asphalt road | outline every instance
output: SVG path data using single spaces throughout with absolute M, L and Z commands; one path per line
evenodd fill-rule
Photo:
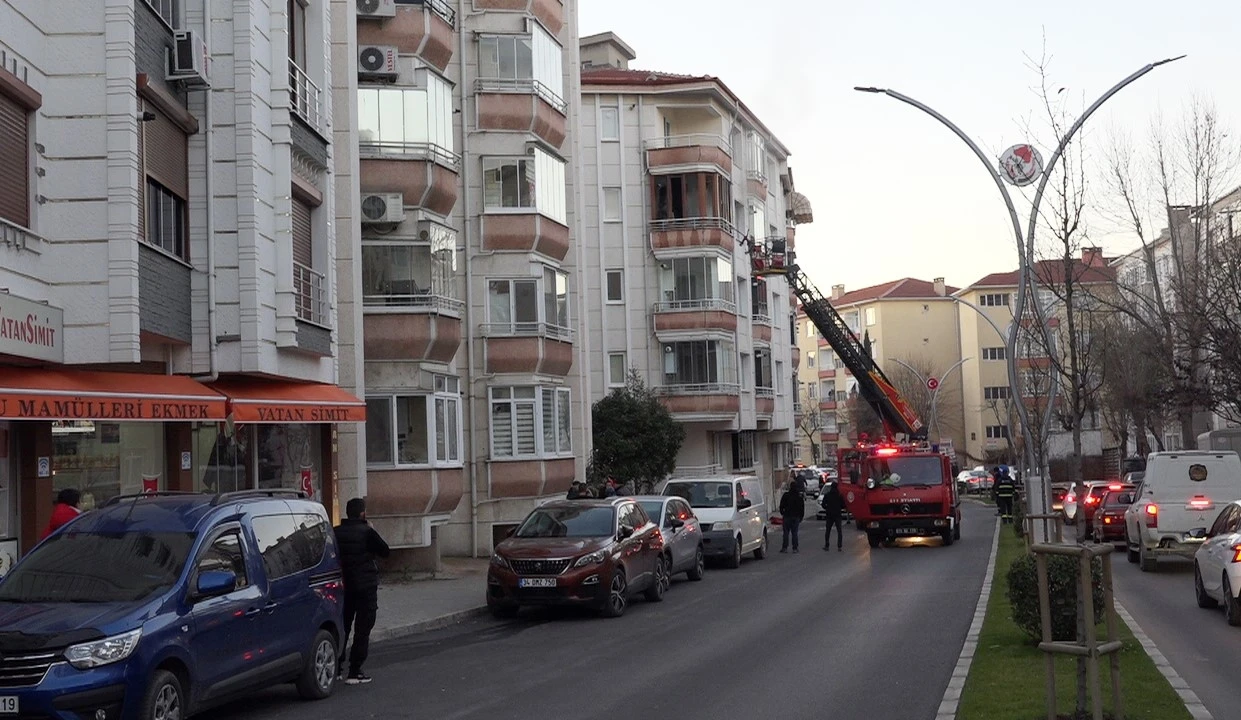
M 967 633 L 988 561 L 995 520 L 993 509 L 966 503 L 961 541 L 948 548 L 931 543 L 869 550 L 864 537 L 846 525 L 846 551 L 822 551 L 822 521 L 805 523 L 800 554 L 779 554 L 777 537 L 766 560 L 747 559 L 739 570 L 711 569 L 700 584 L 677 579 L 662 604 L 635 601 L 621 619 L 605 620 L 584 612 L 527 611 L 515 621 L 476 620 L 448 629 L 374 647 L 366 669 L 375 681 L 367 686 L 341 686 L 332 698 L 312 705 L 297 701 L 291 688 L 275 689 L 207 714 L 213 720 L 407 718 L 457 720 L 541 717 L 562 720 L 609 720 L 631 716 L 710 719 L 753 718 L 860 720 L 933 720 Z M 885 692 L 873 691 L 880 680 Z
M 1236 666 L 1241 635 L 1241 628 L 1228 627 L 1221 609 L 1207 610 L 1198 608 L 1194 597 L 1193 566 L 1189 560 L 1160 559 L 1156 572 L 1143 574 L 1137 565 L 1126 562 L 1124 551 L 1119 550 L 1113 560 L 1115 595 L 1217 720 L 1236 717 L 1241 703 L 1241 687 L 1236 680 Z

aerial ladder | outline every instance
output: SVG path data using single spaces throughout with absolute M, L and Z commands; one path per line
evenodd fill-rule
M 871 356 L 869 352 L 829 301 L 815 286 L 795 262 L 794 253 L 787 251 L 787 241 L 779 236 L 758 242 L 750 235 L 743 239 L 751 261 L 753 277 L 784 276 L 792 292 L 799 300 L 806 314 L 857 381 L 860 396 L 879 416 L 888 440 L 896 440 L 903 436 L 906 441 L 921 441 L 926 439 L 926 428 L 913 409 L 897 390 Z

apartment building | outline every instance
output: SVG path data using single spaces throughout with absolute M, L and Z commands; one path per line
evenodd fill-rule
M 795 316 L 796 347 L 794 351 L 795 381 L 796 379 L 794 414 L 795 436 L 794 459 L 808 465 L 820 462 L 831 456 L 838 444 L 838 421 L 834 381 L 836 370 L 832 363 L 834 355 L 802 308 L 798 307 Z M 830 385 L 825 398 L 820 391 L 824 380 Z M 826 361 L 827 367 L 819 366 Z
M 962 361 L 957 313 L 952 295 L 957 289 L 946 285 L 943 277 L 928 281 L 911 278 L 905 278 L 847 292 L 844 285 L 833 285 L 830 301 L 858 338 L 868 343 L 874 360 L 920 416 L 928 431 L 928 439 L 951 454 L 962 445 L 964 428 L 960 398 Z M 835 440 L 848 445 L 857 440 L 859 430 L 848 410 L 850 400 L 858 394 L 857 381 L 825 341 L 820 340 L 818 362 L 820 407 L 826 416 L 835 411 Z
M 627 370 L 636 369 L 688 431 L 677 465 L 679 474 L 756 473 L 778 486 L 792 457 L 795 391 L 794 300 L 783 277 L 754 278 L 741 236 L 788 241 L 793 217 L 787 212 L 795 195 L 786 147 L 718 78 L 631 69 L 636 53 L 612 32 L 581 38 L 582 147 L 583 269 L 586 323 L 595 333 L 584 359 L 590 396 L 597 399 L 624 382 Z M 806 206 L 801 222 L 811 218 Z
M 351 156 L 338 175 L 337 198 L 351 209 L 339 218 L 343 376 L 360 385 L 369 416 L 363 436 L 342 437 L 342 452 L 368 501 L 368 516 L 408 566 L 433 566 L 441 554 L 486 554 L 541 498 L 564 493 L 583 472 L 591 419 L 588 394 L 583 390 L 587 336 L 581 331 L 577 171 L 578 79 L 576 0 L 334 0 L 333 61 L 343 71 L 335 78 L 336 144 Z
M 77 488 L 87 509 L 119 495 L 164 490 L 299 489 L 334 508 L 338 504 L 336 434 L 365 420 L 365 404 L 336 385 L 335 201 L 329 100 L 328 6 L 321 2 L 182 3 L 171 0 L 103 0 L 98 3 L 36 3 L 0 1 L 0 556 L 1 568 L 36 541 L 59 489 Z

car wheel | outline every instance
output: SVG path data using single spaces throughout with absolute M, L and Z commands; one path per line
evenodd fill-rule
M 1229 625 L 1234 626 L 1241 626 L 1241 604 L 1233 593 L 1227 573 L 1225 572 L 1223 576 L 1222 588 L 1224 597 L 1226 618 Z
M 705 571 L 705 558 L 702 546 L 697 546 L 694 564 L 687 573 L 688 579 L 692 581 L 702 581 Z
M 882 536 L 877 533 L 872 532 L 868 532 L 867 535 L 868 543 L 871 548 L 878 548 L 882 540 Z
M 1210 609 L 1218 607 L 1218 602 L 1207 594 L 1204 587 L 1199 566 L 1195 562 L 1194 571 L 1194 585 L 1196 600 L 1199 608 Z
M 644 595 L 645 599 L 649 602 L 658 602 L 662 601 L 665 593 L 670 586 L 670 565 L 665 555 L 661 555 L 657 558 L 654 573 L 654 577 L 651 586 L 645 590 Z
M 762 536 L 759 546 L 753 553 L 755 559 L 758 560 L 764 559 L 767 553 L 768 542 L 768 538 L 766 530 L 764 530 Z
M 517 617 L 521 606 L 514 604 L 494 603 L 489 605 L 489 610 L 493 617 L 497 619 L 509 619 Z
M 311 652 L 303 671 L 296 684 L 298 692 L 305 700 L 320 700 L 332 695 L 339 671 L 337 645 L 334 637 L 325 630 L 319 630 L 314 639 Z
M 1157 559 L 1149 555 L 1147 550 L 1146 543 L 1139 544 L 1139 562 L 1141 571 L 1146 572 L 1152 572 L 1156 570 L 1157 564 Z
M 181 720 L 187 716 L 184 696 L 180 680 L 172 673 L 166 670 L 157 670 L 150 681 L 142 703 L 140 716 L 141 720 Z
M 622 569 L 618 568 L 613 573 L 607 596 L 604 601 L 603 614 L 607 617 L 619 617 L 624 614 L 628 601 L 628 587 L 626 578 Z
M 1126 536 L 1126 546 L 1128 562 L 1136 564 L 1138 563 L 1140 558 L 1139 553 L 1128 540 Z
M 735 540 L 734 550 L 727 563 L 727 567 L 734 569 L 739 568 L 742 560 L 741 538 L 738 535 Z

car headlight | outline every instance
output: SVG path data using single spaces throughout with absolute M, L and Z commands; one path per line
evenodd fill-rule
M 599 550 L 580 557 L 574 564 L 574 568 L 584 567 L 590 565 L 595 565 L 603 563 L 606 557 L 605 551 Z
M 507 569 L 511 568 L 508 561 L 497 553 L 493 553 L 490 562 L 491 565 Z
M 141 636 L 141 628 L 135 630 L 98 640 L 70 646 L 64 652 L 65 657 L 72 666 L 78 669 L 87 669 L 110 664 L 126 659 L 133 653 Z
M 712 531 L 725 530 L 729 530 L 733 529 L 733 525 L 731 521 L 720 521 L 712 524 Z

